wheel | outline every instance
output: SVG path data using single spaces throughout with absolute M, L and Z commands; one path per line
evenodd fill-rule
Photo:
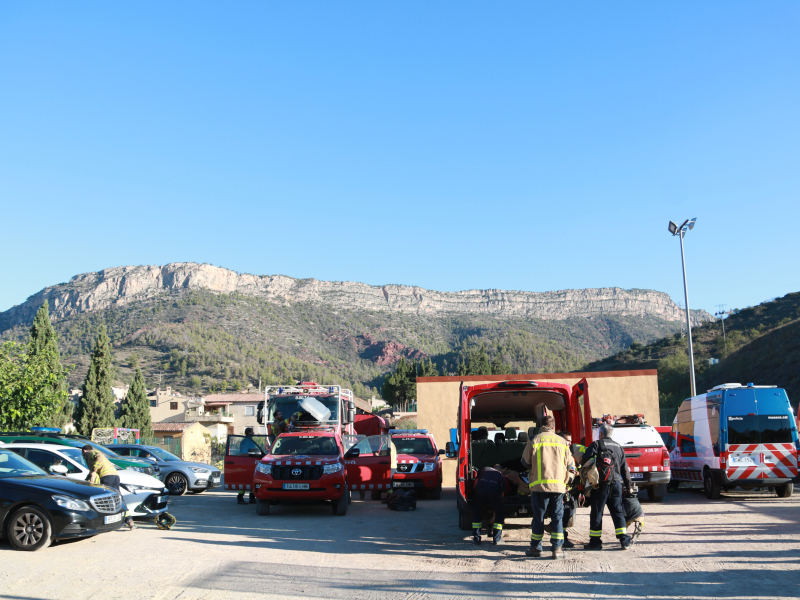
M 191 490 L 193 494 L 198 494 L 202 493 L 206 491 L 206 488 L 202 488 L 204 489 Z
M 775 486 L 775 490 L 778 497 L 782 498 L 791 497 L 793 494 L 793 483 L 789 483 L 781 486 Z
M 185 476 L 178 472 L 174 472 L 167 476 L 165 483 L 166 487 L 168 488 L 171 495 L 181 496 L 185 494 L 188 488 L 188 481 Z
M 337 516 L 342 516 L 346 515 L 350 498 L 350 492 L 347 488 L 341 497 L 336 501 L 332 503 L 333 510 L 333 514 Z
M 704 490 L 707 498 L 711 500 L 719 499 L 721 492 L 721 486 L 720 486 L 714 482 L 710 470 L 706 469 L 704 472 Z
M 270 513 L 271 502 L 268 500 L 257 499 L 256 510 L 257 515 L 264 516 L 269 515 Z
M 470 516 L 466 511 L 460 510 L 459 513 L 459 529 L 463 531 L 472 531 L 472 522 Z
M 439 500 L 441 497 L 442 487 L 440 486 L 430 491 L 430 499 L 435 500 Z
M 370 492 L 371 498 L 371 500 L 380 501 L 382 492 L 379 490 L 374 490 Z
M 658 493 L 661 486 L 647 486 L 647 491 L 648 501 L 656 503 L 662 501 L 664 496 Z
M 16 511 L 9 520 L 7 528 L 7 536 L 12 545 L 18 550 L 31 551 L 39 550 L 50 545 L 52 533 L 52 527 L 48 516 L 41 510 L 32 506 L 27 506 Z
M 678 489 L 680 484 L 680 480 L 671 479 L 668 485 L 668 491 L 671 493 L 675 493 Z

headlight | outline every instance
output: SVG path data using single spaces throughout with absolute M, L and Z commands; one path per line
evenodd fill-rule
M 424 463 L 423 470 L 423 472 L 429 472 L 434 471 L 436 467 L 436 462 L 431 462 L 433 463 Z
M 338 462 L 332 464 L 324 465 L 323 470 L 323 474 L 332 474 L 338 472 L 342 470 L 342 464 Z
M 272 464 L 263 463 L 259 463 L 256 468 L 256 472 L 264 474 L 267 475 L 271 475 Z
M 153 492 L 157 492 L 158 490 L 150 487 L 133 485 L 127 484 L 121 484 L 121 487 L 123 487 L 132 493 L 137 493 L 141 491 Z
M 206 474 L 210 473 L 210 470 L 204 468 L 191 466 L 190 469 L 191 470 L 196 473 L 202 474 Z
M 60 506 L 71 510 L 86 511 L 90 510 L 90 506 L 85 502 L 68 496 L 55 495 L 51 498 Z

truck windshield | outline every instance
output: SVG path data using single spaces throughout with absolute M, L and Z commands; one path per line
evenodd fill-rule
M 742 415 L 738 416 L 729 416 L 727 420 L 728 428 L 728 444 L 792 443 L 791 418 L 787 415 Z
M 280 436 L 273 445 L 270 451 L 271 455 L 337 455 L 339 451 L 338 447 L 333 437 L 327 436 Z
M 397 450 L 397 454 L 422 455 L 434 455 L 434 451 L 433 446 L 429 438 L 420 438 L 396 436 L 392 436 L 392 440 Z
M 274 422 L 276 412 L 281 412 L 284 419 L 292 419 L 293 416 L 299 418 L 293 419 L 300 422 L 319 422 L 316 418 L 307 412 L 303 411 L 299 404 L 302 400 L 310 396 L 296 396 L 280 397 L 270 400 L 270 408 L 268 418 L 270 423 Z M 328 421 L 339 421 L 339 398 L 336 396 L 311 396 L 311 398 L 325 406 L 331 412 Z

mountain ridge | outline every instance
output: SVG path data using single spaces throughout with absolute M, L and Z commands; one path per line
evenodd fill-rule
M 183 262 L 157 266 L 122 266 L 76 275 L 68 282 L 46 287 L 20 304 L 0 313 L 0 332 L 31 322 L 36 310 L 47 299 L 53 320 L 124 305 L 178 291 L 197 290 L 257 297 L 277 304 L 304 303 L 310 302 L 348 310 L 388 311 L 439 316 L 446 314 L 477 314 L 487 316 L 534 318 L 546 320 L 563 320 L 575 317 L 614 316 L 650 316 L 669 321 L 681 321 L 686 315 L 665 292 L 614 287 L 535 292 L 492 289 L 440 292 L 419 287 L 394 284 L 375 286 L 357 282 L 297 279 L 282 275 L 261 276 L 241 273 L 213 265 Z M 704 311 L 691 310 L 693 325 L 712 320 L 711 315 Z

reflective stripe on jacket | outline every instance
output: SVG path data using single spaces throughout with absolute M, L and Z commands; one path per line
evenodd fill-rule
M 524 462 L 530 465 L 529 486 L 532 492 L 565 493 L 567 489 L 566 485 L 569 479 L 568 469 L 571 459 L 569 448 L 564 438 L 555 434 L 552 428 L 542 427 L 539 434 L 528 443 L 523 452 L 522 458 Z
M 91 472 L 96 473 L 99 478 L 107 476 L 117 476 L 118 472 L 108 458 L 97 450 L 93 450 L 86 457 L 87 466 Z

